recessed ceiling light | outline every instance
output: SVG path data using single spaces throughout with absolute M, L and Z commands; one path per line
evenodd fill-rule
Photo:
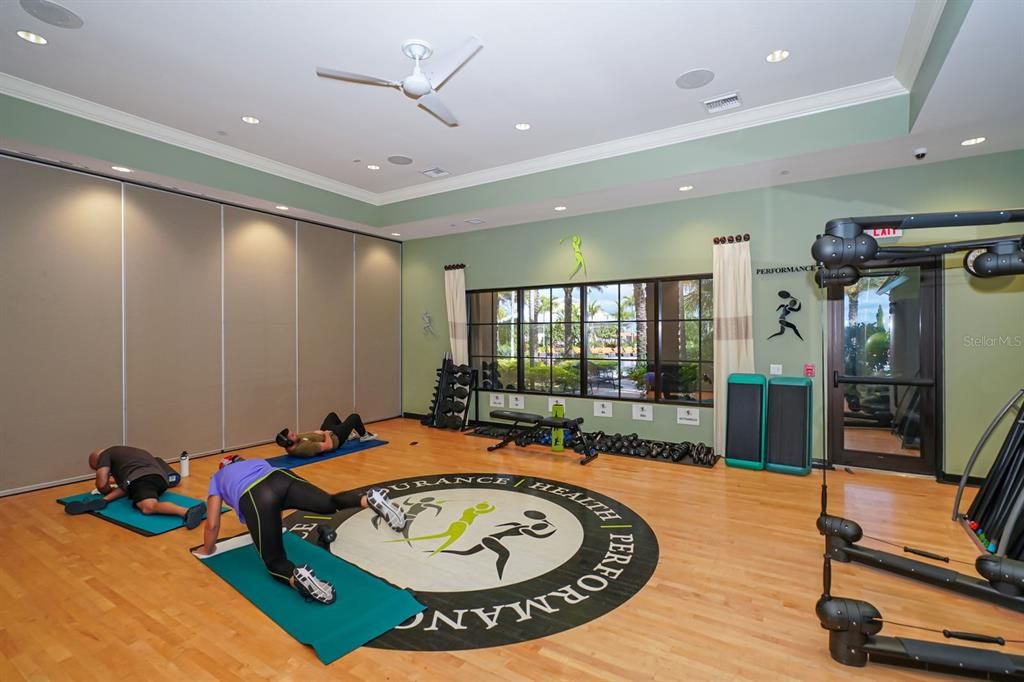
M 392 236 L 401 236 L 401 233 L 396 232 L 392 232 L 391 235 Z
M 983 137 L 977 137 L 973 138 L 966 139 L 961 142 L 961 146 L 973 146 L 985 142 L 987 138 Z
M 255 125 L 260 123 L 260 119 L 251 115 L 241 116 L 241 120 L 246 123 L 251 125 Z
M 680 192 L 686 192 L 690 191 L 694 189 L 694 186 L 690 185 L 683 185 L 678 188 Z
M 789 51 L 785 50 L 774 50 L 766 56 L 766 60 L 770 63 L 778 63 L 783 61 L 787 59 L 790 55 Z
M 531 124 L 524 122 L 516 123 L 514 127 L 516 130 L 523 131 L 529 130 L 531 128 Z
M 468 219 L 464 221 L 465 223 L 470 224 L 476 225 L 483 224 L 485 221 L 481 219 L 475 218 L 471 219 Z
M 567 207 L 565 206 L 557 206 L 553 208 L 555 209 L 554 210 L 559 212 L 567 210 Z
M 289 207 L 284 205 L 277 205 L 274 207 L 278 210 L 286 211 L 289 210 Z
M 114 165 L 116 166 L 111 166 L 111 169 L 115 171 L 125 173 L 129 173 L 134 172 L 130 168 L 122 166 L 118 166 Z
M 374 171 L 380 170 L 380 166 L 375 164 L 371 164 L 367 165 L 367 169 Z
M 48 41 L 40 35 L 28 31 L 20 30 L 17 31 L 17 35 L 24 40 L 30 43 L 38 45 L 46 45 Z

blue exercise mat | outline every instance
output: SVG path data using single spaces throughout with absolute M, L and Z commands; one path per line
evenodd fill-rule
M 308 564 L 318 577 L 331 583 L 336 589 L 336 601 L 330 605 L 305 601 L 295 590 L 270 576 L 247 534 L 218 542 L 216 554 L 198 559 L 233 587 L 295 639 L 313 648 L 320 660 L 328 664 L 390 630 L 426 608 L 408 591 L 399 589 L 351 564 L 323 549 L 286 532 L 284 536 L 284 548 L 290 560 L 297 565 Z
M 146 515 L 137 510 L 128 497 L 122 497 L 107 504 L 104 509 L 88 513 L 121 526 L 145 536 L 153 536 L 184 527 L 184 522 L 180 517 L 160 514 Z M 160 501 L 170 502 L 186 508 L 202 503 L 204 501 L 165 491 L 159 498 Z M 63 505 L 71 501 L 91 499 L 95 496 L 91 493 L 83 493 L 58 499 L 57 502 Z M 223 508 L 224 512 L 228 510 L 227 506 Z
M 383 440 L 361 441 L 355 439 L 348 442 L 338 449 L 326 452 L 313 457 L 298 457 L 291 455 L 285 455 L 269 458 L 265 461 L 275 467 L 289 469 L 324 461 L 363 450 L 385 445 L 389 442 Z

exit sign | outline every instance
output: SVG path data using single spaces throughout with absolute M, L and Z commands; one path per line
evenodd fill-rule
M 894 238 L 898 238 L 902 237 L 903 233 L 902 229 L 890 227 L 880 227 L 878 228 L 872 228 L 868 231 L 870 235 L 876 239 Z

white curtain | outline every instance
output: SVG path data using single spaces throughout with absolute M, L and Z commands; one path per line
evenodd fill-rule
M 465 274 L 463 266 L 445 270 L 445 292 L 450 343 L 453 361 L 457 365 L 469 363 L 468 349 L 467 304 L 465 284 Z
M 716 453 L 724 455 L 728 376 L 734 373 L 752 373 L 754 369 L 752 310 L 752 275 L 749 242 L 743 242 L 717 244 L 713 246 L 714 375 L 714 447 Z

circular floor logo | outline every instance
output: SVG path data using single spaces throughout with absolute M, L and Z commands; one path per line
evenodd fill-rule
M 404 509 L 410 522 L 401 533 L 395 533 L 370 510 L 347 510 L 329 519 L 298 511 L 285 521 L 289 529 L 315 543 L 317 524 L 329 524 L 338 531 L 331 549 L 336 555 L 400 587 L 411 589 L 427 609 L 368 645 L 376 647 L 409 650 L 459 650 L 503 645 L 542 637 L 575 627 L 608 613 L 637 593 L 650 578 L 658 562 L 658 544 L 652 529 L 632 510 L 607 496 L 563 482 L 504 474 L 446 474 L 377 483 Z

